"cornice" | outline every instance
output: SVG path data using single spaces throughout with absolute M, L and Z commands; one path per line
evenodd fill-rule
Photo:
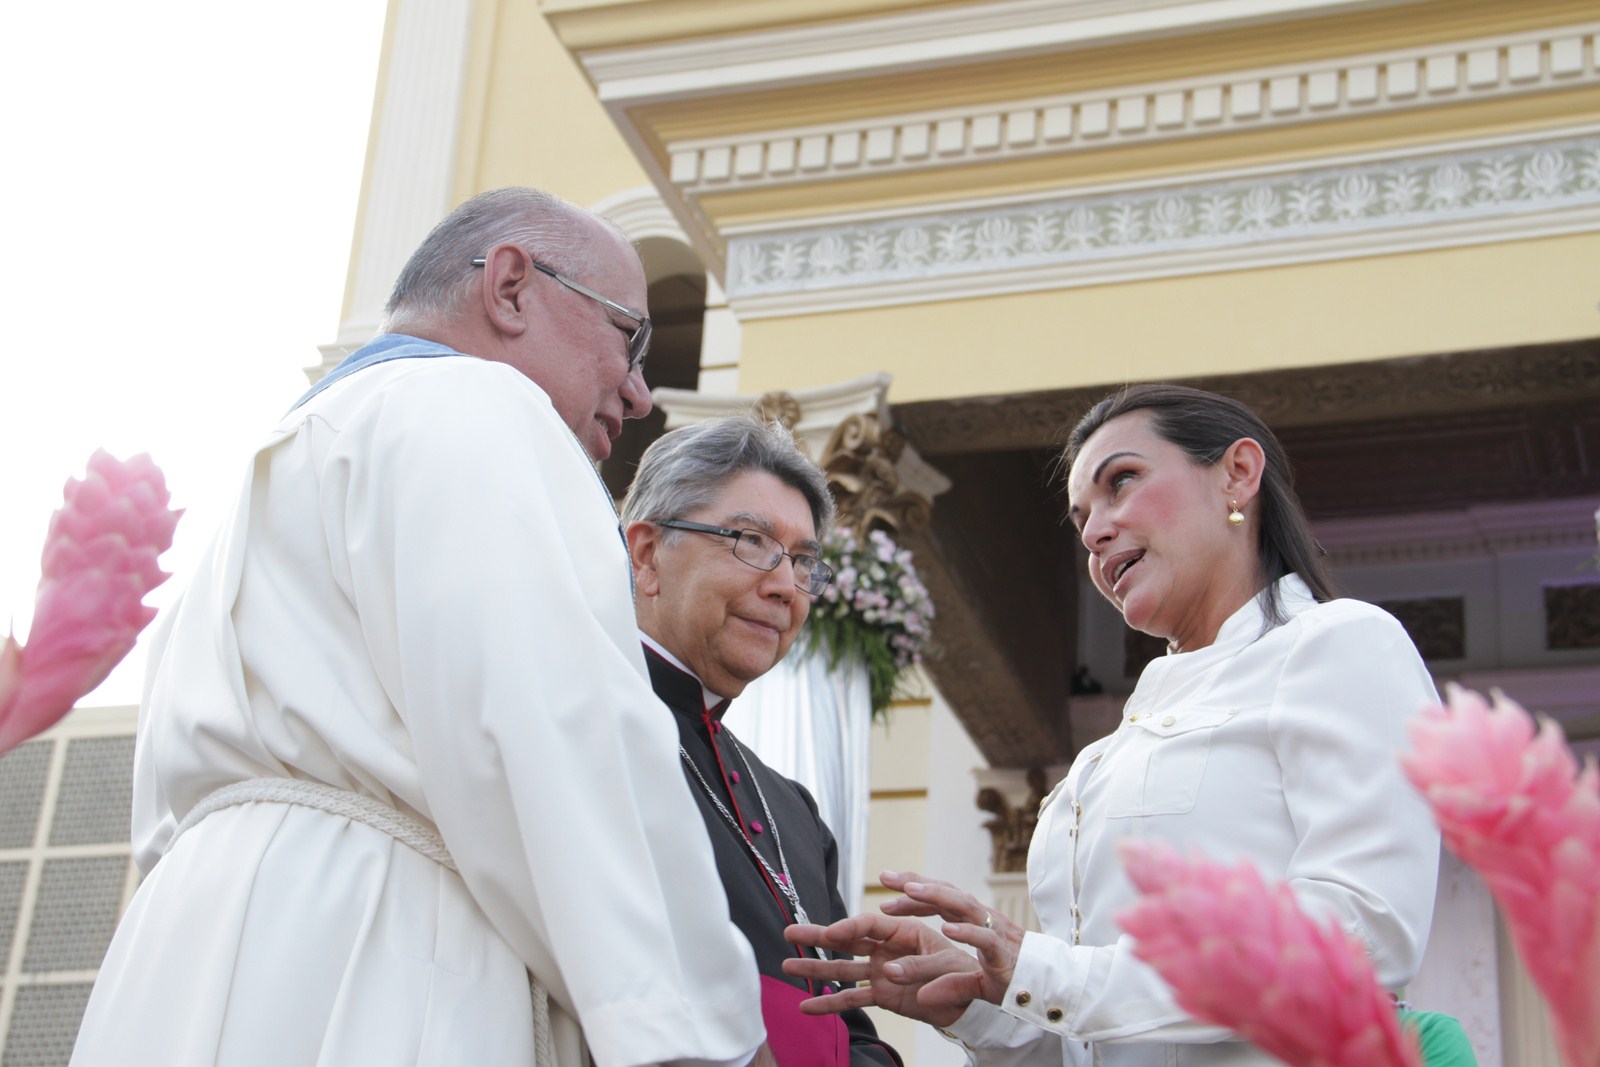
M 1592 548 L 1595 540 L 1595 501 L 1591 498 L 1470 507 L 1461 511 L 1349 519 L 1326 520 L 1316 524 L 1315 533 L 1334 565 L 1341 567 L 1471 558 L 1553 549 Z
M 1403 113 L 1599 84 L 1595 42 L 1600 23 L 1585 24 L 1341 57 L 1321 61 L 1223 72 L 1208 77 L 1115 86 L 1094 91 L 1005 101 L 975 106 L 866 117 L 852 121 L 679 141 L 668 145 L 670 179 L 686 196 L 813 183 L 876 174 L 912 173 L 979 163 L 991 164 L 1126 145 L 1277 128 L 1352 117 Z
M 605 49 L 573 39 L 570 43 L 605 102 L 629 103 L 796 85 L 868 74 L 874 76 L 961 63 L 1002 61 L 1025 56 L 1288 19 L 1398 6 L 1415 0 L 1013 0 L 997 3 L 957 5 L 816 24 L 778 27 Z M 559 31 L 563 22 L 558 14 L 553 20 Z
M 824 454 L 824 446 L 838 426 L 852 415 L 871 415 L 888 425 L 886 396 L 893 376 L 880 372 L 845 381 L 816 387 L 795 389 L 786 395 L 797 404 L 798 416 L 790 428 L 805 447 L 808 455 L 819 460 Z M 665 413 L 665 429 L 670 430 L 726 415 L 745 414 L 759 408 L 763 399 L 762 394 L 708 394 L 693 390 L 659 387 L 652 391 L 653 403 Z
M 1244 169 L 1202 181 L 1171 180 L 1090 189 L 1071 196 L 972 204 L 955 210 L 840 220 L 789 229 L 728 233 L 729 303 L 746 319 L 1053 288 L 1595 231 L 1600 228 L 1600 127 L 1585 127 L 1528 138 L 1481 141 L 1419 151 L 1352 156 L 1312 169 L 1283 166 Z
M 1391 420 L 1412 421 L 1436 415 L 1471 417 L 1476 413 L 1511 408 L 1546 408 L 1561 404 L 1587 405 L 1600 399 L 1600 340 L 1585 340 L 1242 374 L 1183 378 L 1180 383 L 1232 396 L 1251 407 L 1280 434 L 1309 433 L 1342 423 Z M 1064 430 L 1112 389 L 1115 381 L 1094 386 L 1015 395 L 969 396 L 894 405 L 895 421 L 924 455 L 939 463 L 948 454 L 1061 448 Z

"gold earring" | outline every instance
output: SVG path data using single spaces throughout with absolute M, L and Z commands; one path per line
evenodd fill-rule
M 1244 516 L 1240 509 L 1236 500 L 1230 500 L 1230 511 L 1228 515 L 1228 521 L 1232 526 L 1237 527 L 1241 526 L 1244 522 Z

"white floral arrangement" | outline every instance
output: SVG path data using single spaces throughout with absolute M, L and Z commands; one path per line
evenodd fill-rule
M 810 648 L 825 644 L 831 666 L 847 655 L 857 655 L 868 671 L 872 711 L 875 717 L 887 707 L 906 672 L 921 664 L 924 654 L 931 649 L 931 625 L 936 611 L 928 591 L 915 568 L 910 550 L 898 545 L 885 531 L 872 530 L 863 541 L 849 527 L 836 527 L 822 540 L 821 559 L 834 570 L 835 577 L 813 606 L 807 631 Z

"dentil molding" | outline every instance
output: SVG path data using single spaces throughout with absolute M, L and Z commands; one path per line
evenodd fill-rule
M 721 191 L 782 186 L 885 173 L 911 173 L 966 164 L 1002 162 L 1130 144 L 1296 125 L 1311 122 L 1451 106 L 1600 83 L 1595 42 L 1600 23 L 1592 23 L 1287 65 L 1231 71 L 1205 77 L 1108 87 L 1092 91 L 894 115 L 876 115 L 845 122 L 673 142 L 668 146 L 671 182 L 690 198 Z

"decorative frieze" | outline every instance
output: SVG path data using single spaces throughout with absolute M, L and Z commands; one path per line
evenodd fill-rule
M 1308 170 L 1265 169 L 1220 180 L 1169 184 L 921 215 L 871 219 L 730 238 L 727 293 L 744 316 L 939 296 L 956 283 L 967 293 L 1184 273 L 1264 262 L 1353 256 L 1401 246 L 1434 246 L 1600 228 L 1600 132 L 1581 135 L 1366 160 Z
M 1595 43 L 1600 24 L 1593 23 L 1297 64 L 1223 72 L 1208 77 L 1109 87 L 1092 91 L 895 115 L 877 115 L 845 122 L 679 141 L 669 145 L 670 181 L 691 198 L 723 190 L 791 185 L 880 173 L 909 173 L 957 165 L 1007 161 L 1129 144 L 1235 132 L 1519 96 L 1600 82 Z

